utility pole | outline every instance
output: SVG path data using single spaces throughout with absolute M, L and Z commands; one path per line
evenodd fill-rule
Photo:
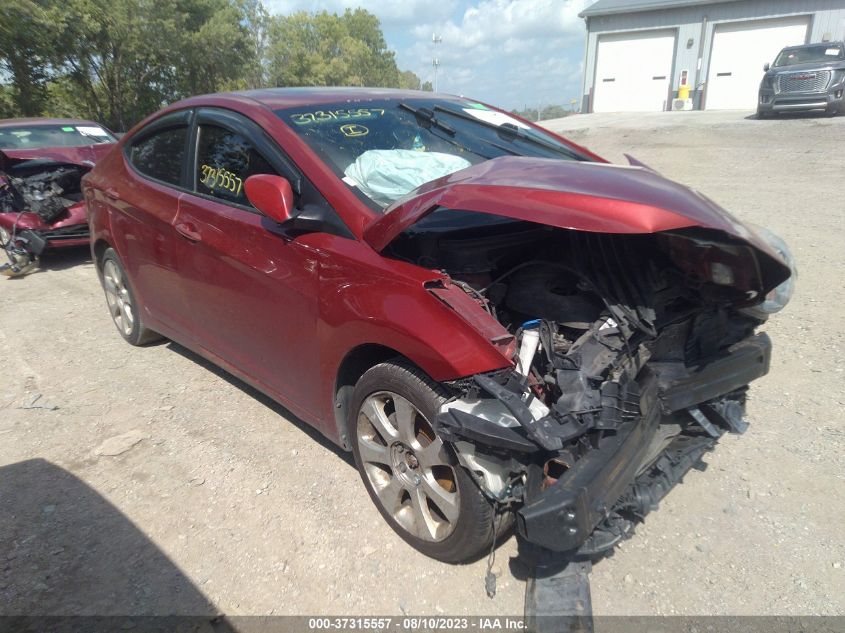
M 436 53 L 437 49 L 437 44 L 442 43 L 442 37 L 436 34 L 432 34 L 432 42 L 434 46 L 434 56 L 432 64 L 434 69 L 433 86 L 433 90 L 436 94 L 437 90 L 437 75 L 440 64 L 439 60 Z

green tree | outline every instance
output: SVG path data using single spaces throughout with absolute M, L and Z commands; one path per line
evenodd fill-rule
M 255 53 L 246 19 L 246 3 L 236 0 L 55 0 L 50 13 L 55 24 L 61 25 L 61 34 L 54 62 L 58 78 L 68 78 L 71 84 L 61 94 L 79 109 L 118 129 L 123 129 L 167 102 L 192 94 L 216 91 L 247 75 L 246 68 L 255 63 Z
M 337 85 L 399 87 L 430 90 L 414 73 L 397 69 L 394 53 L 388 49 L 378 18 L 364 9 L 346 10 L 342 15 L 297 13 L 287 16 L 269 16 L 261 0 L 0 0 L 0 116 L 39 115 L 70 116 L 96 119 L 121 132 L 165 104 L 195 94 L 269 86 L 314 86 Z
M 243 13 L 242 21 L 248 32 L 252 50 L 244 64 L 244 73 L 241 79 L 242 87 L 251 89 L 265 87 L 267 83 L 266 61 L 267 45 L 267 32 L 269 25 L 269 15 L 261 0 L 242 0 Z
M 0 119 L 9 118 L 13 118 L 20 115 L 20 113 L 15 102 L 12 86 L 4 85 L 0 84 Z
M 254 87 L 249 79 L 255 75 L 256 47 L 248 22 L 247 8 L 256 4 L 226 0 L 180 0 L 174 4 L 181 20 L 176 23 L 182 37 L 170 56 L 177 61 L 177 67 L 190 71 L 177 73 L 175 77 L 175 92 L 180 96 L 208 93 L 224 89 L 242 89 Z
M 422 84 L 420 79 L 416 74 L 411 71 L 399 71 L 399 78 L 398 87 L 403 89 L 418 90 L 422 89 Z
M 267 51 L 269 84 L 277 86 L 365 86 L 398 87 L 402 84 L 393 52 L 388 49 L 377 17 L 363 9 L 345 10 L 343 15 L 331 14 L 325 11 L 314 14 L 300 12 L 285 16 L 280 15 L 270 18 Z
M 49 59 L 55 51 L 56 28 L 50 21 L 45 2 L 37 2 L 30 0 L 6 0 L 0 6 L 0 73 L 7 74 L 11 81 L 9 89 L 4 91 L 5 111 L 26 116 L 37 116 L 42 112 L 48 99 Z

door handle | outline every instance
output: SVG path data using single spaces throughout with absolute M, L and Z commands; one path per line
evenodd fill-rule
M 112 188 L 105 188 L 104 193 L 109 199 L 114 200 L 119 200 L 119 196 L 118 191 Z
M 187 222 L 180 222 L 174 225 L 175 230 L 184 237 L 191 241 L 197 242 L 201 240 L 201 236 L 193 223 Z

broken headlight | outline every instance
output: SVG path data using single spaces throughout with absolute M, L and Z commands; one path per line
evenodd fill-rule
M 753 228 L 761 238 L 765 240 L 773 250 L 781 256 L 790 269 L 791 273 L 790 277 L 768 293 L 762 303 L 742 311 L 762 320 L 783 309 L 789 302 L 794 292 L 797 269 L 793 255 L 784 240 L 768 229 L 754 225 Z

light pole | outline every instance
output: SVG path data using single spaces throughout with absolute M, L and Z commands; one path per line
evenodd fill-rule
M 432 42 L 434 46 L 434 56 L 432 64 L 434 69 L 433 86 L 433 92 L 437 93 L 437 78 L 438 68 L 440 64 L 439 60 L 436 55 L 437 45 L 442 42 L 442 37 L 436 34 L 432 34 Z

